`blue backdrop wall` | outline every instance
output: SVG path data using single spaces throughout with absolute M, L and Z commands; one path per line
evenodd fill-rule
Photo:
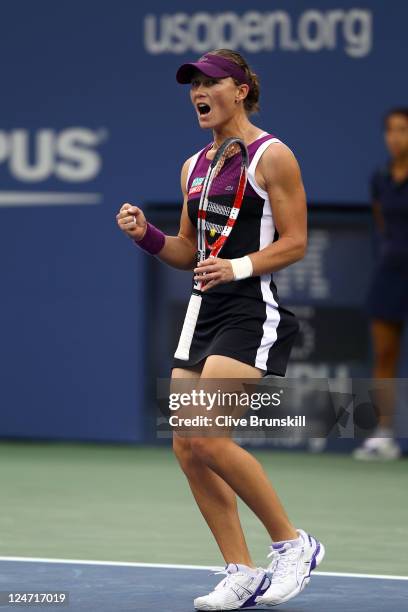
M 289 144 L 300 160 L 310 202 L 366 202 L 368 179 L 374 167 L 385 159 L 380 121 L 386 108 L 406 102 L 406 64 L 408 4 L 374 0 L 361 2 L 322 0 L 277 1 L 246 3 L 239 0 L 201 4 L 178 0 L 172 3 L 99 0 L 61 2 L 12 0 L 1 4 L 0 189 L 0 277 L 2 297 L 0 339 L 0 435 L 136 440 L 144 437 L 142 412 L 145 371 L 145 260 L 116 229 L 114 215 L 122 202 L 171 201 L 179 200 L 179 170 L 185 158 L 209 141 L 210 135 L 199 131 L 186 88 L 175 83 L 177 65 L 215 47 L 226 46 L 242 51 L 262 80 L 262 113 L 254 121 Z

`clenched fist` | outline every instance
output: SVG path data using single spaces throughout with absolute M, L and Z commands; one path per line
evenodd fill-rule
M 147 228 L 147 222 L 143 212 L 141 209 L 128 203 L 124 203 L 116 217 L 119 228 L 131 238 L 139 242 L 145 235 Z

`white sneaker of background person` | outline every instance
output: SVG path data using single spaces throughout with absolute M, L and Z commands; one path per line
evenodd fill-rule
M 256 598 L 264 593 L 267 589 L 271 582 L 265 571 L 261 568 L 251 568 L 244 565 L 231 563 L 222 571 L 217 573 L 227 575 L 219 583 L 212 592 L 205 596 L 199 597 L 194 600 L 194 605 L 197 610 L 228 610 L 243 609 L 256 606 Z
M 400 458 L 401 454 L 401 450 L 399 446 L 393 438 L 393 433 L 391 429 L 378 426 L 373 435 L 365 440 L 362 445 L 353 451 L 353 456 L 355 459 L 366 460 L 394 460 Z
M 270 554 L 271 562 L 266 571 L 271 578 L 271 584 L 264 594 L 256 599 L 257 604 L 273 606 L 286 602 L 300 593 L 310 581 L 311 572 L 321 563 L 325 554 L 324 546 L 315 538 L 298 528 L 299 539 L 285 541 L 272 544 Z

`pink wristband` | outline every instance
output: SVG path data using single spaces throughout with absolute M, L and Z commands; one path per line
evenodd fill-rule
M 139 241 L 134 240 L 135 244 L 150 254 L 155 255 L 160 252 L 163 247 L 165 243 L 165 234 L 153 225 L 147 222 L 147 228 L 144 237 Z

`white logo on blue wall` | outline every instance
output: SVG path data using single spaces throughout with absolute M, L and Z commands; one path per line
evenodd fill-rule
M 26 189 L 30 185 L 39 185 L 51 179 L 55 179 L 67 185 L 83 185 L 96 179 L 102 170 L 102 157 L 98 147 L 106 140 L 108 133 L 106 129 L 93 130 L 81 127 L 73 127 L 61 130 L 46 128 L 35 130 L 22 129 L 0 130 L 0 176 L 6 171 L 10 178 L 24 186 L 24 191 L 0 191 L 0 205 L 61 204 L 97 203 L 101 201 L 101 194 L 92 193 L 64 192 L 31 192 Z
M 263 12 L 253 10 L 240 14 L 231 11 L 220 13 L 199 12 L 191 14 L 181 12 L 172 14 L 146 15 L 144 22 L 144 41 L 147 52 L 154 54 L 168 53 L 181 54 L 191 51 L 201 54 L 215 48 L 229 48 L 251 53 L 281 51 L 292 52 L 316 52 L 340 50 L 352 58 L 360 58 L 368 55 L 372 49 L 373 25 L 373 14 L 369 9 L 351 8 L 346 10 L 336 9 L 321 11 L 313 9 L 307 10 L 296 16 L 282 10 Z

